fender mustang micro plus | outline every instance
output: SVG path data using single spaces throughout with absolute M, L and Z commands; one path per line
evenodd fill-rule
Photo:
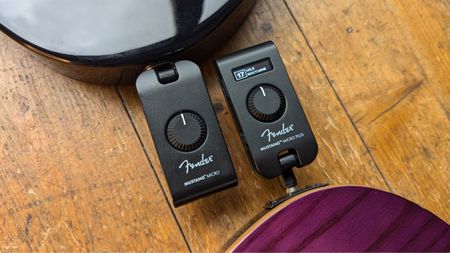
M 229 55 L 215 61 L 219 73 L 223 90 L 230 106 L 241 137 L 254 169 L 263 177 L 270 178 L 282 176 L 286 179 L 286 175 L 290 175 L 291 179 L 295 181 L 292 177 L 292 168 L 305 166 L 314 160 L 318 152 L 317 144 L 302 108 L 294 90 L 280 56 L 273 42 L 267 42 Z
M 137 79 L 137 88 L 156 148 L 163 169 L 173 198 L 174 205 L 178 206 L 208 194 L 236 185 L 237 181 L 234 169 L 205 86 L 200 70 L 195 63 L 188 61 L 180 61 L 173 64 L 166 64 L 144 72 Z

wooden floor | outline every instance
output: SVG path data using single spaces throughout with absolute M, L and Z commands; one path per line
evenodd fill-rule
M 257 216 L 266 201 L 284 194 L 277 180 L 262 180 L 251 169 L 217 80 L 211 59 L 229 52 L 268 40 L 273 40 L 279 49 L 319 144 L 319 155 L 313 164 L 296 172 L 300 185 L 327 182 L 333 185 L 356 184 L 388 190 L 412 200 L 450 223 L 450 111 L 450 1 L 356 0 L 290 0 L 284 1 L 259 0 L 253 11 L 237 33 L 213 57 L 200 64 L 239 178 L 239 186 L 179 208 L 171 206 L 170 196 L 134 86 L 97 86 L 72 80 L 42 65 L 36 57 L 4 35 L 0 37 L 0 251 L 126 251 L 136 250 L 169 251 L 219 251 Z

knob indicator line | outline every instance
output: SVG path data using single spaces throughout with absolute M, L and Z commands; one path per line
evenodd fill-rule
M 187 126 L 186 125 L 186 121 L 184 115 L 185 114 L 181 114 L 182 119 L 183 123 L 183 125 Z
M 264 97 L 266 96 L 266 94 L 263 87 L 261 85 L 260 88 Z

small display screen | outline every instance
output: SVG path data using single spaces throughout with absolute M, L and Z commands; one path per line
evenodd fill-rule
M 269 58 L 267 58 L 262 60 L 239 67 L 232 70 L 233 74 L 234 77 L 236 81 L 240 81 L 259 74 L 269 71 L 273 69 L 273 66 Z

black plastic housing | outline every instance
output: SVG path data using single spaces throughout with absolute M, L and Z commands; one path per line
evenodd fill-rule
M 170 82 L 166 82 L 168 74 L 158 75 L 158 73 L 166 73 L 171 71 L 163 70 L 147 70 L 138 77 L 136 85 L 163 170 L 169 186 L 175 206 L 179 206 L 200 197 L 238 184 L 236 175 L 210 100 L 199 68 L 195 63 L 188 61 L 180 61 L 175 63 L 173 73 L 178 75 L 177 80 Z M 207 128 L 207 135 L 203 144 L 194 151 L 187 152 L 179 151 L 169 144 L 166 134 L 166 128 L 170 118 L 180 112 L 193 112 L 197 114 L 205 121 Z M 185 170 L 186 161 L 194 164 L 212 156 L 212 161 L 189 171 Z M 164 76 L 164 80 L 159 79 Z
M 216 67 L 221 79 L 221 86 L 231 110 L 241 137 L 254 169 L 263 177 L 272 178 L 282 175 L 285 169 L 280 163 L 280 155 L 295 154 L 297 161 L 297 167 L 302 167 L 312 162 L 318 154 L 318 147 L 312 131 L 288 75 L 281 58 L 273 42 L 267 42 L 231 54 L 216 60 Z M 280 89 L 286 98 L 286 109 L 280 118 L 272 122 L 262 122 L 251 116 L 247 107 L 247 98 L 250 91 L 262 84 L 270 84 Z M 239 70 L 248 68 L 251 72 L 240 75 Z M 270 132 L 276 134 L 269 139 L 267 133 Z

